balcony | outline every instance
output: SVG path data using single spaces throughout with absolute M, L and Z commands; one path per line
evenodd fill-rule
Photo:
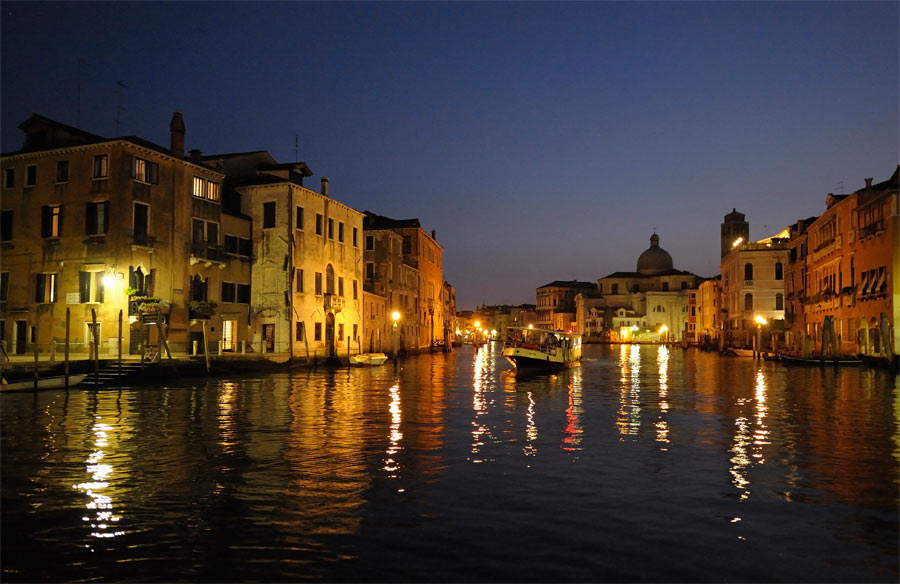
M 156 241 L 155 237 L 153 237 L 145 233 L 135 233 L 132 237 L 132 245 L 134 246 L 146 248 L 153 248 Z
M 343 309 L 344 305 L 344 297 L 329 293 L 324 294 L 324 309 L 327 311 L 332 310 L 335 312 L 339 312 Z
M 189 249 L 189 259 L 191 266 L 199 263 L 203 263 L 208 267 L 216 263 L 220 268 L 224 268 L 230 258 L 229 254 L 220 246 L 201 241 L 190 244 Z
M 860 239 L 870 236 L 874 235 L 885 230 L 885 223 L 883 219 L 878 221 L 871 223 L 860 229 L 859 232 Z

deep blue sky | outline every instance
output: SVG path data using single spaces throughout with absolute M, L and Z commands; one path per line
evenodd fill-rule
M 2 151 L 21 147 L 19 124 L 33 112 L 77 125 L 77 59 L 83 59 L 80 127 L 103 136 L 114 136 L 116 80 L 123 80 L 121 131 L 167 145 L 170 113 L 184 111 L 188 147 L 212 153 L 267 149 L 280 161 L 294 161 L 297 134 L 301 157 L 317 175 L 307 182 L 316 189 L 320 176 L 329 176 L 331 195 L 350 206 L 398 218 L 418 217 L 444 247 L 444 278 L 456 286 L 460 309 L 487 303 L 534 302 L 535 287 L 557 279 L 592 280 L 617 270 L 632 270 L 655 227 L 676 266 L 708 277 L 718 273 L 719 222 L 734 206 L 747 215 L 753 239 L 767 236 L 799 218 L 821 213 L 826 193 L 859 189 L 865 177 L 886 180 L 900 160 L 898 3 L 361 3 L 2 3 Z

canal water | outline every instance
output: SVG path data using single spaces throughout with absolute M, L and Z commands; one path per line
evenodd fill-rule
M 749 582 L 772 581 L 898 581 L 899 402 L 896 379 L 884 370 L 803 368 L 664 347 L 587 345 L 582 366 L 554 376 L 515 379 L 496 346 L 409 358 L 398 368 L 308 371 L 226 380 L 175 380 L 165 386 L 99 391 L 57 391 L 2 396 L 2 576 L 4 581 L 660 581 Z

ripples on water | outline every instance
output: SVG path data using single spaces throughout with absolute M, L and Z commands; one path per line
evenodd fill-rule
M 465 347 L 452 354 L 414 357 L 395 369 L 319 371 L 205 382 L 175 382 L 164 388 L 2 395 L 2 568 L 5 581 L 64 580 L 707 581 L 898 581 L 898 418 L 900 407 L 895 377 L 878 370 L 798 368 L 662 347 L 625 345 L 614 347 L 587 346 L 583 366 L 557 375 L 517 379 L 495 351 Z

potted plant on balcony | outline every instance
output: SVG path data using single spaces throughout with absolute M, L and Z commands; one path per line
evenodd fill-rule
M 189 317 L 192 320 L 209 320 L 214 313 L 218 304 L 213 301 L 201 301 L 193 300 L 188 303 Z

